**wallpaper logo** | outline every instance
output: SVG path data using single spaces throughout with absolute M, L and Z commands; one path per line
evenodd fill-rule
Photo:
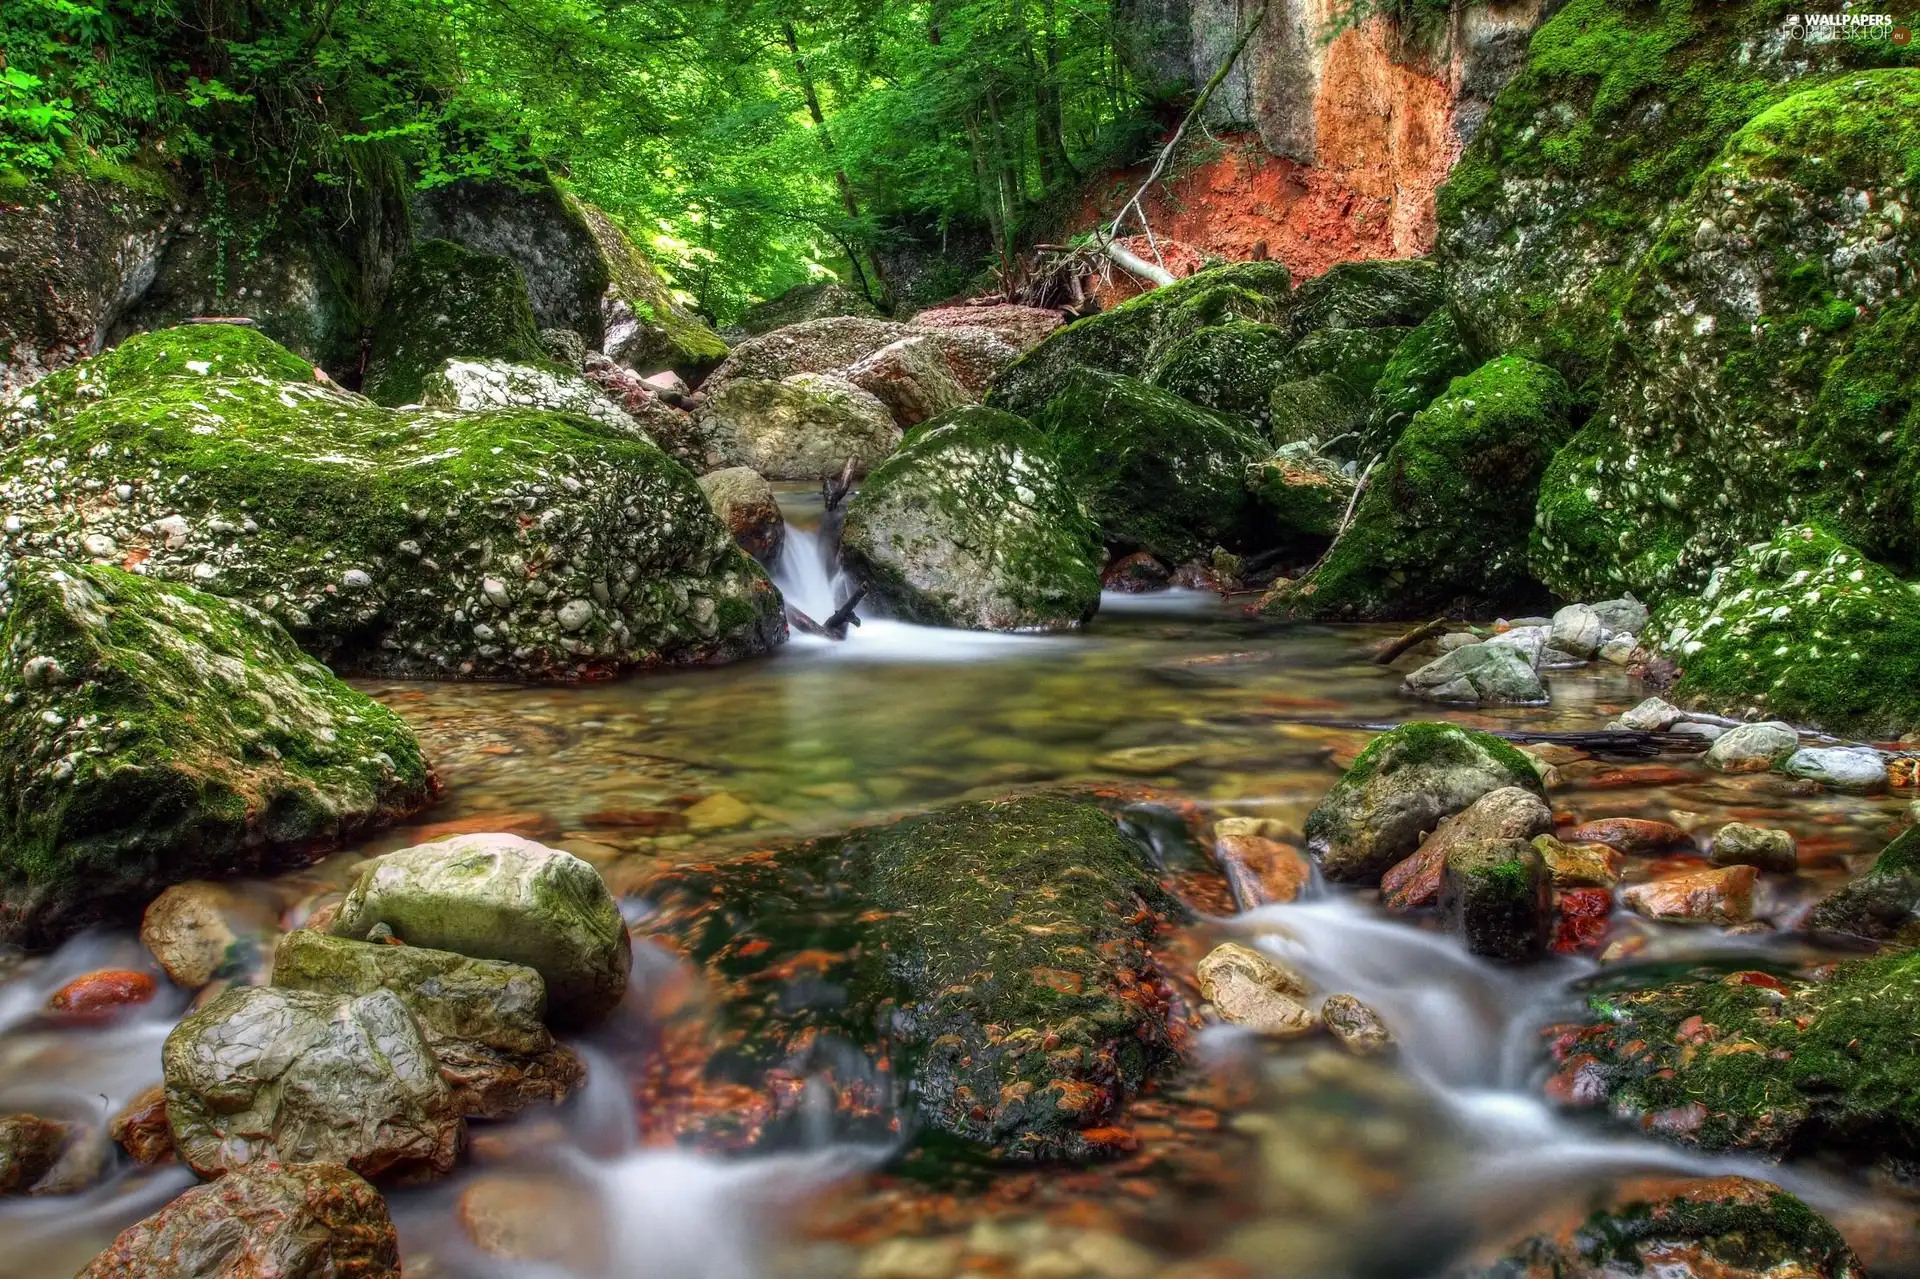
M 1896 21 L 1892 15 L 1873 13 L 1799 13 L 1787 15 L 1785 27 L 1789 34 L 1816 41 L 1846 40 L 1857 43 L 1877 43 L 1888 42 L 1901 47 L 1909 46 L 1912 39 L 1911 27 Z

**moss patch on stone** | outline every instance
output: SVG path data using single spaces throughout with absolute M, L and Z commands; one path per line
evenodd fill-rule
M 1768 542 L 1749 548 L 1713 575 L 1700 596 L 1675 598 L 1657 611 L 1648 638 L 1682 668 L 1677 693 L 1698 703 L 1757 718 L 1780 718 L 1844 733 L 1891 738 L 1920 726 L 1920 591 L 1822 529 L 1805 526 L 1786 529 Z
M 524 364 L 545 364 L 526 284 L 518 266 L 506 257 L 472 251 L 447 240 L 428 240 L 417 246 L 398 268 L 372 336 L 365 385 L 367 396 L 390 407 L 419 402 L 425 378 L 448 357 L 493 358 Z
M 0 656 L 0 765 L 5 768 L 5 804 L 0 806 L 0 941 L 44 946 L 91 922 L 128 920 L 170 883 L 262 871 L 302 862 L 422 808 L 438 789 L 413 735 L 395 714 L 345 685 L 297 648 L 281 626 L 247 605 L 106 566 L 12 557 Z
M 1443 306 L 1410 331 L 1391 353 L 1374 385 L 1364 435 L 1352 452 L 1367 458 L 1390 447 L 1414 416 L 1433 402 L 1455 378 L 1471 372 L 1479 363 L 1467 346 L 1451 309 Z
M 848 508 L 842 538 L 842 557 L 852 573 L 868 584 L 874 603 L 922 624 L 996 630 L 1063 629 L 1082 625 L 1098 607 L 1103 552 L 1099 533 L 1057 457 L 1052 439 L 1021 419 L 980 405 L 950 412 L 914 432 L 902 448 L 869 475 Z
M 198 325 L 137 336 L 112 351 L 46 379 L 0 414 L 0 494 L 14 518 L 0 537 L 0 551 L 137 565 L 142 572 L 251 602 L 286 624 L 306 649 L 340 669 L 383 674 L 568 678 L 611 674 L 629 667 L 715 660 L 764 650 L 784 634 L 777 593 L 721 526 L 694 479 L 644 438 L 580 417 L 541 411 L 462 413 L 387 410 L 315 381 L 311 367 L 256 333 L 234 326 Z
M 1241 549 L 1260 536 L 1263 512 L 1245 486 L 1248 467 L 1265 455 L 1264 442 L 1243 422 L 1199 406 L 1134 378 L 1074 367 L 1033 424 L 1050 437 L 1066 472 L 1112 549 L 1144 549 L 1176 565 L 1215 548 Z
M 1556 448 L 1566 439 L 1570 397 L 1564 381 L 1552 370 L 1516 357 L 1502 357 L 1451 383 L 1446 395 L 1416 416 L 1379 465 L 1346 533 L 1314 572 L 1269 594 L 1262 607 L 1270 614 L 1300 618 L 1402 618 L 1443 609 L 1480 610 L 1511 603 L 1531 590 L 1525 550 L 1539 480 Z
M 1245 320 L 1202 329 L 1175 342 L 1147 379 L 1155 385 L 1202 406 L 1249 420 L 1264 430 L 1270 417 L 1269 399 L 1275 384 L 1286 379 L 1282 372 L 1293 340 L 1278 326 Z
M 1444 282 L 1433 262 L 1425 259 L 1384 259 L 1339 264 L 1295 289 L 1284 324 L 1290 334 L 1297 339 L 1321 329 L 1363 329 L 1418 326 L 1443 301 Z

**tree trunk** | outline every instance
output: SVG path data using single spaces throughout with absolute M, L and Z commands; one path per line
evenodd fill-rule
M 790 21 L 782 23 L 782 32 L 801 86 L 806 107 L 824 151 L 834 163 L 834 178 L 849 220 L 857 220 L 861 214 L 848 173 L 840 163 L 808 64 L 802 53 L 795 26 Z M 882 296 L 875 301 L 885 307 L 890 290 L 883 268 L 877 256 L 869 252 L 868 266 Z M 856 256 L 853 263 L 858 272 L 859 264 Z

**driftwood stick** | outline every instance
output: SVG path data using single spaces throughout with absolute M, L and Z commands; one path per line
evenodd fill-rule
M 1706 739 L 1692 735 L 1624 730 L 1570 731 L 1562 732 L 1486 729 L 1491 735 L 1522 745 L 1562 745 L 1603 754 L 1649 756 L 1665 753 L 1694 754 L 1704 752 L 1710 744 Z M 1398 722 L 1365 722 L 1313 719 L 1288 719 L 1287 722 L 1332 729 L 1383 733 L 1402 727 Z
M 861 621 L 856 615 L 856 610 L 867 592 L 867 586 L 863 584 L 856 587 L 850 596 L 827 620 L 823 625 L 824 630 L 829 638 L 838 640 L 846 638 L 848 625 L 859 626 Z
M 1443 617 L 1431 620 L 1405 633 L 1382 647 L 1372 659 L 1375 664 L 1383 666 L 1389 665 L 1411 648 L 1443 632 L 1449 621 Z

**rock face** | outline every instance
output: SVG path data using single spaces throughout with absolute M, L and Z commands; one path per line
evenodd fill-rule
M 1588 1104 L 1604 1104 L 1623 1117 L 1650 1117 L 1652 1131 L 1708 1151 L 1740 1150 L 1773 1156 L 1839 1151 L 1860 1158 L 1911 1159 L 1920 1142 L 1912 1117 L 1916 1064 L 1910 1048 L 1911 1021 L 1920 1005 L 1920 956 L 1908 951 L 1840 965 L 1825 982 L 1796 981 L 1754 972 L 1703 971 L 1691 978 L 1634 992 L 1590 996 L 1597 1020 L 1558 1049 L 1564 1075 L 1580 1077 L 1572 1096 Z
M 691 476 L 646 441 L 570 416 L 514 410 L 478 414 L 394 413 L 315 382 L 313 368 L 252 331 L 210 324 L 135 336 L 111 352 L 48 379 L 0 415 L 8 450 L 0 459 L 0 498 L 14 516 L 0 551 L 139 564 L 145 573 L 248 601 L 285 623 L 306 650 L 343 672 L 534 678 L 602 677 L 626 668 L 716 660 L 764 650 L 784 636 L 776 592 L 721 527 Z
M 648 926 L 743 995 L 726 1003 L 725 1053 L 710 1068 L 736 1080 L 830 1064 L 843 1085 L 865 1077 L 845 1064 L 848 1042 L 878 1057 L 909 1086 L 919 1125 L 1009 1161 L 1080 1159 L 1105 1153 L 1098 1133 L 1125 1099 L 1175 1058 L 1176 1023 L 1166 1001 L 1166 982 L 1148 946 L 1157 924 L 1180 910 L 1164 895 L 1145 852 L 1099 808 L 1068 799 L 1043 796 L 961 805 L 902 822 L 755 858 L 666 872 L 646 892 L 660 909 Z
M 1712 575 L 1699 597 L 1676 597 L 1657 611 L 1648 639 L 1682 668 L 1678 695 L 1729 713 L 1769 715 L 1839 731 L 1891 737 L 1920 725 L 1920 596 L 1888 570 L 1865 559 L 1858 551 L 1816 527 L 1796 527 L 1744 551 Z
M 365 1176 L 403 1179 L 450 1172 L 465 1139 L 460 1107 L 411 1013 L 395 993 L 384 989 L 356 998 L 262 986 L 231 989 L 181 1021 L 168 1037 L 162 1054 L 168 1119 L 179 1155 L 204 1177 L 259 1164 L 315 1162 L 341 1164 Z
M 699 481 L 716 514 L 733 535 L 736 543 L 762 566 L 770 568 L 778 559 L 784 543 L 785 526 L 775 493 L 768 481 L 749 467 L 728 467 L 702 475 Z
M 1020 352 L 1031 349 L 1066 322 L 1064 314 L 1059 310 L 1011 304 L 969 305 L 930 308 L 913 316 L 912 324 L 922 328 L 972 328 L 983 329 L 996 335 Z
M 1264 514 L 1247 487 L 1247 470 L 1265 454 L 1263 443 L 1245 423 L 1198 406 L 1134 378 L 1075 368 L 1062 379 L 1058 392 L 1033 422 L 1052 442 L 1071 486 L 1081 495 L 1109 547 L 1121 552 L 1145 550 L 1174 565 L 1210 553 L 1216 545 L 1237 550 L 1258 537 Z
M 848 507 L 842 538 L 843 564 L 869 587 L 871 600 L 900 616 L 926 624 L 992 630 L 1048 630 L 1078 627 L 1094 614 L 1100 600 L 1102 551 L 1098 533 L 1061 465 L 1052 440 L 1019 418 L 983 407 L 971 407 L 930 422 L 869 476 Z
M 418 246 L 399 266 L 371 340 L 365 382 L 366 394 L 377 402 L 391 406 L 421 403 L 427 376 L 449 357 L 502 360 L 526 365 L 545 361 L 524 279 L 513 261 L 498 255 L 472 252 L 446 240 L 430 240 Z
M 731 379 L 710 395 L 700 413 L 706 430 L 727 465 L 748 467 L 773 480 L 814 480 L 839 473 L 848 460 L 854 461 L 855 474 L 863 474 L 893 453 L 900 435 L 888 406 L 872 394 L 839 377 L 804 372 L 776 381 L 741 377 Z
M 398 1240 L 382 1197 L 360 1177 L 343 1167 L 318 1162 L 239 1168 L 208 1184 L 192 1187 L 151 1216 L 122 1232 L 81 1274 L 79 1279 L 180 1279 L 203 1276 L 225 1279 L 278 1279 L 283 1276 L 336 1276 L 340 1279 L 401 1279 Z
M 925 328 L 855 315 L 812 320 L 792 325 L 741 342 L 703 384 L 703 390 L 712 396 L 736 377 L 778 381 L 799 373 L 838 374 L 894 342 L 919 336 L 927 337 L 939 347 L 953 376 L 972 397 L 984 395 L 986 386 L 1018 355 L 1017 349 L 987 329 L 964 326 Z
M 438 788 L 411 732 L 393 713 L 342 683 L 296 648 L 281 627 L 248 606 L 111 567 L 16 558 L 6 585 L 7 615 L 0 633 L 0 682 L 13 692 L 0 710 L 0 764 L 7 779 L 0 840 L 0 935 L 13 944 L 45 946 L 90 923 L 131 918 L 169 882 L 295 865 L 426 806 Z
M 1244 263 L 1206 270 L 1058 330 L 1013 363 L 994 382 L 987 404 L 1031 419 L 1060 393 L 1071 370 L 1082 368 L 1134 377 L 1146 377 L 1181 339 L 1204 328 L 1240 321 L 1271 322 L 1282 316 L 1292 283 L 1288 271 L 1277 263 Z
M 618 223 L 601 209 L 570 196 L 567 203 L 577 213 L 591 238 L 607 278 L 600 305 L 603 327 L 600 348 L 618 362 L 647 374 L 676 367 L 697 371 L 727 355 L 727 345 L 709 326 L 681 304 L 659 271 Z
M 330 930 L 337 936 L 363 940 L 380 924 L 406 944 L 530 967 L 544 980 L 550 1013 L 557 1024 L 580 1025 L 600 1018 L 617 1005 L 626 987 L 631 956 L 628 934 L 620 913 L 598 872 L 578 858 L 509 834 L 465 835 L 388 854 L 370 863 L 349 891 Z
M 1911 387 L 1898 372 L 1912 305 L 1905 266 L 1916 249 L 1904 213 L 1904 157 L 1919 137 L 1920 69 L 1857 72 L 1797 93 L 1753 117 L 1706 168 L 1640 264 L 1623 305 L 1623 337 L 1600 412 L 1554 467 L 1543 493 L 1534 565 L 1547 584 L 1576 599 L 1627 586 L 1643 593 L 1691 589 L 1746 544 L 1771 536 L 1784 523 L 1818 520 L 1876 557 L 1912 566 L 1920 545 L 1913 518 L 1912 434 L 1896 424 Z
M 1546 691 L 1532 663 L 1519 650 L 1507 645 L 1481 643 L 1458 647 L 1410 673 L 1405 681 L 1406 692 L 1433 701 L 1469 704 L 1543 704 L 1548 700 Z
M 1285 358 L 1294 345 L 1286 331 L 1275 325 L 1241 320 L 1200 329 L 1172 344 L 1148 377 L 1153 384 L 1204 407 L 1243 418 L 1265 430 L 1272 417 L 1270 402 L 1274 386 L 1287 379 Z
M 358 997 L 383 988 L 395 993 L 412 1013 L 464 1115 L 491 1118 L 506 1115 L 537 1102 L 558 1102 L 582 1080 L 585 1071 L 571 1052 L 555 1043 L 543 1022 L 546 1009 L 546 988 L 537 971 L 520 965 L 474 959 L 421 946 L 369 944 L 298 928 L 280 941 L 271 971 L 273 987 Z
M 1573 1229 L 1528 1237 L 1490 1269 L 1458 1272 L 1459 1279 L 1605 1279 L 1623 1273 L 1662 1275 L 1663 1279 L 1757 1279 L 1761 1276 L 1794 1276 L 1798 1279 L 1865 1279 L 1865 1269 L 1832 1225 L 1799 1199 L 1767 1183 L 1731 1176 L 1711 1180 L 1632 1182 Z
M 875 396 L 887 406 L 897 426 L 907 429 L 975 401 L 954 376 L 938 344 L 928 335 L 918 335 L 897 341 L 859 360 L 845 371 L 846 380 Z
M 776 296 L 756 304 L 741 314 L 736 327 L 741 337 L 756 336 L 814 319 L 847 316 L 879 318 L 877 310 L 865 296 L 836 283 L 818 282 L 793 286 Z
M 427 407 L 472 412 L 505 409 L 528 409 L 561 412 L 586 417 L 623 433 L 642 435 L 642 426 L 589 380 L 551 365 L 537 366 L 504 361 L 449 358 L 422 378 L 418 400 Z
M 1444 396 L 1417 414 L 1390 448 L 1357 507 L 1349 530 L 1316 571 L 1269 594 L 1262 608 L 1276 615 L 1321 618 L 1403 618 L 1452 607 L 1487 608 L 1509 603 L 1530 589 L 1525 542 L 1539 478 L 1567 432 L 1568 390 L 1557 373 L 1522 359 L 1504 356 L 1455 381 Z
M 1487 793 L 1515 786 L 1544 799 L 1544 789 L 1527 757 L 1496 737 L 1445 723 L 1414 722 L 1375 738 L 1310 816 L 1305 829 L 1308 849 L 1331 881 L 1376 884 L 1386 870 L 1416 850 L 1427 833 L 1436 830 L 1442 819 L 1464 810 Z

